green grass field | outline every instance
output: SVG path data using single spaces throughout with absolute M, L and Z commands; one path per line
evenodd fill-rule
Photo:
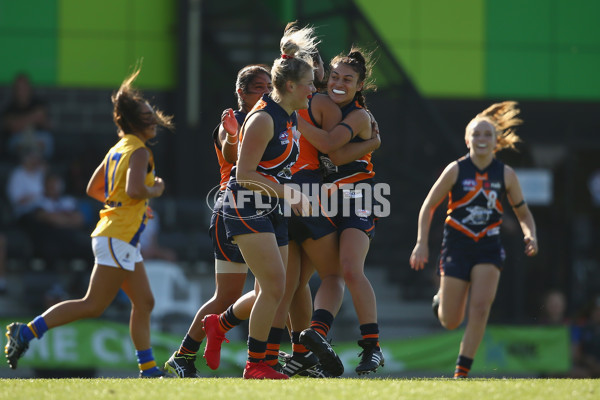
M 356 400 L 415 399 L 422 400 L 455 400 L 476 399 L 523 400 L 538 399 L 543 400 L 566 399 L 580 400 L 600 398 L 600 380 L 546 379 L 473 379 L 456 381 L 449 379 L 326 379 L 294 378 L 288 381 L 246 381 L 240 378 L 201 378 L 184 380 L 176 379 L 153 380 L 131 379 L 0 379 L 0 399 L 28 399 L 59 400 L 134 399 L 219 400 L 231 399 L 242 400 L 248 399 L 323 400 L 349 399 Z

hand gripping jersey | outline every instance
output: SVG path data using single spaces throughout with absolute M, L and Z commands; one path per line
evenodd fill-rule
M 297 129 L 297 116 L 295 112 L 290 115 L 280 106 L 270 98 L 270 96 L 265 94 L 252 109 L 248 116 L 258 112 L 267 112 L 272 118 L 274 126 L 274 133 L 273 137 L 269 142 L 265 150 L 257 167 L 257 172 L 269 179 L 278 183 L 289 183 L 292 175 L 291 170 L 298 156 L 298 145 L 297 141 L 299 136 Z M 239 135 L 240 145 L 244 138 L 244 133 L 245 127 L 243 125 Z M 232 169 L 231 176 L 235 178 L 235 165 Z
M 231 175 L 231 170 L 233 165 L 225 160 L 222 153 L 222 149 L 220 143 L 218 135 L 221 124 L 220 124 L 213 130 L 213 138 L 215 149 L 217 156 L 220 169 L 220 190 L 223 191 L 226 189 L 228 181 Z M 237 110 L 233 112 L 239 126 L 242 126 L 243 123 L 247 114 L 241 111 Z
M 501 202 L 505 195 L 504 164 L 494 158 L 491 164 L 483 170 L 479 170 L 468 155 L 458 160 L 459 173 L 457 180 L 450 193 L 446 220 L 444 230 L 444 239 L 452 241 L 452 239 L 460 240 L 466 237 L 476 242 L 487 237 L 499 237 L 502 220 L 503 208 Z
M 145 182 L 146 186 L 153 186 L 155 176 L 153 154 L 137 136 L 130 134 L 125 134 L 116 145 L 111 148 L 105 157 L 104 165 L 105 204 L 100 213 L 100 219 L 90 237 L 104 236 L 119 239 L 135 246 L 138 244 L 140 236 L 145 227 L 148 199 L 133 199 L 127 195 L 125 190 L 127 171 L 129 167 L 130 158 L 134 151 L 140 148 L 144 148 L 149 152 L 150 156 Z
M 334 183 L 339 186 L 349 183 L 354 183 L 372 179 L 375 174 L 371 160 L 372 153 L 368 153 L 359 159 L 344 165 L 338 166 L 336 169 L 326 176 L 326 182 Z M 352 111 L 363 108 L 355 98 L 351 103 L 345 106 L 341 109 L 342 113 L 342 120 L 348 116 Z M 362 142 L 366 140 L 357 135 L 349 141 L 352 142 Z

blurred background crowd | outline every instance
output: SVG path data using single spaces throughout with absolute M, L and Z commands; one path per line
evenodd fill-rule
M 139 85 L 166 113 L 175 115 L 176 134 L 162 133 L 155 149 L 157 172 L 167 182 L 165 195 L 151 204 L 157 216 L 144 234 L 144 258 L 163 260 L 194 282 L 209 287 L 212 283 L 212 251 L 207 231 L 211 214 L 205 198 L 218 183 L 219 175 L 211 135 L 224 108 L 235 106 L 234 83 L 237 70 L 250 63 L 270 64 L 278 54 L 278 40 L 288 20 L 315 26 L 322 42 L 320 48 L 325 62 L 355 43 L 377 51 L 375 74 L 378 91 L 369 95 L 369 106 L 376 114 L 384 145 L 374 155 L 378 181 L 391 184 L 391 216 L 381 220 L 365 268 L 378 294 L 381 328 L 401 338 L 435 331 L 438 327 L 427 307 L 437 287 L 434 263 L 441 241 L 443 207 L 439 207 L 431 234 L 431 259 L 427 274 L 411 272 L 408 261 L 415 238 L 420 203 L 444 166 L 464 153 L 464 125 L 478 112 L 497 100 L 518 100 L 525 123 L 518 131 L 523 140 L 518 151 L 497 155 L 517 170 L 527 200 L 537 222 L 540 253 L 536 258 L 525 258 L 519 226 L 511 211 L 506 211 L 502 234 L 508 257 L 489 323 L 568 325 L 572 339 L 572 376 L 600 376 L 600 121 L 597 114 L 600 108 L 600 29 L 597 23 L 600 3 L 585 0 L 521 1 L 467 0 L 456 2 L 440 0 L 267 0 L 218 2 L 197 0 L 113 0 L 109 1 L 37 0 L 22 2 L 0 0 L 0 39 L 3 55 L 0 69 L 0 317 L 32 315 L 56 301 L 82 295 L 93 259 L 89 237 L 101 205 L 84 196 L 88 178 L 117 137 L 111 115 L 110 93 L 139 59 L 144 59 Z M 178 327 L 190 323 L 188 314 Z M 121 315 L 118 308 L 109 318 Z

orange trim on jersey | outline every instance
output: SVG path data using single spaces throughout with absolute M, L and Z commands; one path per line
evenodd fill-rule
M 333 182 L 334 183 L 339 186 L 346 184 L 359 182 L 365 180 L 372 178 L 375 174 L 373 171 L 369 171 L 371 172 L 359 172 L 352 175 L 341 178 L 340 179 Z
M 237 207 L 235 196 L 236 195 L 232 192 L 233 199 L 234 203 L 234 206 L 236 213 L 240 219 L 241 222 L 250 230 L 254 233 L 260 233 L 251 227 L 245 222 L 243 218 L 240 214 Z
M 215 225 L 215 235 L 218 248 L 222 255 L 227 261 L 231 262 L 231 261 L 227 256 L 223 250 L 220 243 L 219 239 L 218 230 L 218 224 L 220 216 L 218 212 L 217 215 Z
M 482 174 L 476 173 L 475 179 L 477 183 L 470 192 L 458 201 L 452 201 L 452 192 L 449 193 L 449 198 L 447 214 L 449 214 L 457 208 L 464 205 L 468 203 L 482 191 L 486 196 L 489 191 L 486 191 L 483 187 L 483 182 L 489 179 L 487 173 Z M 503 213 L 503 208 L 500 199 L 496 199 L 495 208 L 501 213 Z
M 233 164 L 226 161 L 223 156 L 221 150 L 217 147 L 216 142 L 214 145 L 217 156 L 220 169 L 220 190 L 225 190 L 231 174 L 231 170 L 233 166 Z
M 297 110 L 296 111 L 298 115 L 299 116 L 314 126 L 314 124 L 310 117 L 309 111 L 308 108 L 307 109 L 303 109 Z
M 271 160 L 267 160 L 259 162 L 258 166 L 266 169 L 270 169 L 277 166 L 283 162 L 288 158 L 291 153 L 293 149 L 293 144 L 294 138 L 292 128 L 293 124 L 290 120 L 287 124 L 288 143 L 284 151 L 280 156 L 276 158 Z
M 299 139 L 299 152 L 298 157 L 295 163 L 291 169 L 292 174 L 296 173 L 297 171 L 305 169 L 310 170 L 316 170 L 320 167 L 319 153 L 317 149 L 302 135 L 301 135 Z
M 320 198 L 319 196 L 318 200 L 319 202 L 319 206 L 322 212 L 322 215 L 331 223 L 333 227 L 337 228 L 337 225 L 332 221 L 330 217 L 325 214 L 327 214 L 325 210 L 322 205 Z
M 275 183 L 279 183 L 279 182 L 274 176 L 264 173 L 260 171 L 255 171 L 257 172 L 266 178 L 274 182 Z
M 469 237 L 473 239 L 476 243 L 477 242 L 486 235 L 488 231 L 492 229 L 501 225 L 502 219 L 488 226 L 477 234 L 472 231 L 461 224 L 456 220 L 448 216 L 446 219 L 445 223 Z

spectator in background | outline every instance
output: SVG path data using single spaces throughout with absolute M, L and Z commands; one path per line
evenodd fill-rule
M 156 211 L 152 210 L 143 232 L 140 238 L 141 251 L 142 255 L 145 260 L 158 259 L 174 262 L 177 260 L 177 253 L 172 249 L 161 245 L 158 240 L 161 227 L 160 222 L 160 218 Z
M 14 219 L 22 226 L 26 226 L 29 222 L 34 212 L 38 207 L 43 196 L 44 190 L 44 180 L 47 167 L 46 162 L 41 153 L 39 148 L 35 146 L 30 146 L 20 149 L 20 164 L 12 170 L 9 176 L 7 184 L 7 196 L 11 205 Z
M 541 306 L 541 314 L 539 322 L 543 324 L 558 325 L 567 324 L 568 322 L 566 314 L 567 308 L 567 302 L 565 294 L 561 291 L 557 289 L 554 289 L 547 292 L 543 299 L 543 302 Z
M 575 344 L 573 358 L 573 378 L 600 378 L 600 295 L 596 295 L 590 303 L 586 311 L 587 316 L 587 320 L 580 325 L 577 331 L 578 335 L 575 339 Z
M 6 268 L 7 248 L 7 244 L 6 235 L 0 232 L 0 295 L 4 295 L 7 291 Z
M 2 149 L 7 149 L 9 156 L 17 157 L 24 147 L 36 146 L 45 157 L 49 158 L 53 155 L 54 147 L 54 140 L 51 134 L 46 102 L 35 95 L 28 75 L 21 73 L 14 78 L 11 95 L 7 105 L 2 112 L 2 139 L 0 144 Z
M 70 196 L 64 195 L 64 180 L 57 172 L 51 171 L 44 178 L 44 192 L 38 203 L 36 208 L 31 214 L 26 229 L 33 242 L 35 254 L 52 264 L 60 259 L 70 259 L 74 258 L 87 259 L 93 255 L 89 245 L 89 232 L 85 228 L 85 216 L 81 211 L 77 200 Z

